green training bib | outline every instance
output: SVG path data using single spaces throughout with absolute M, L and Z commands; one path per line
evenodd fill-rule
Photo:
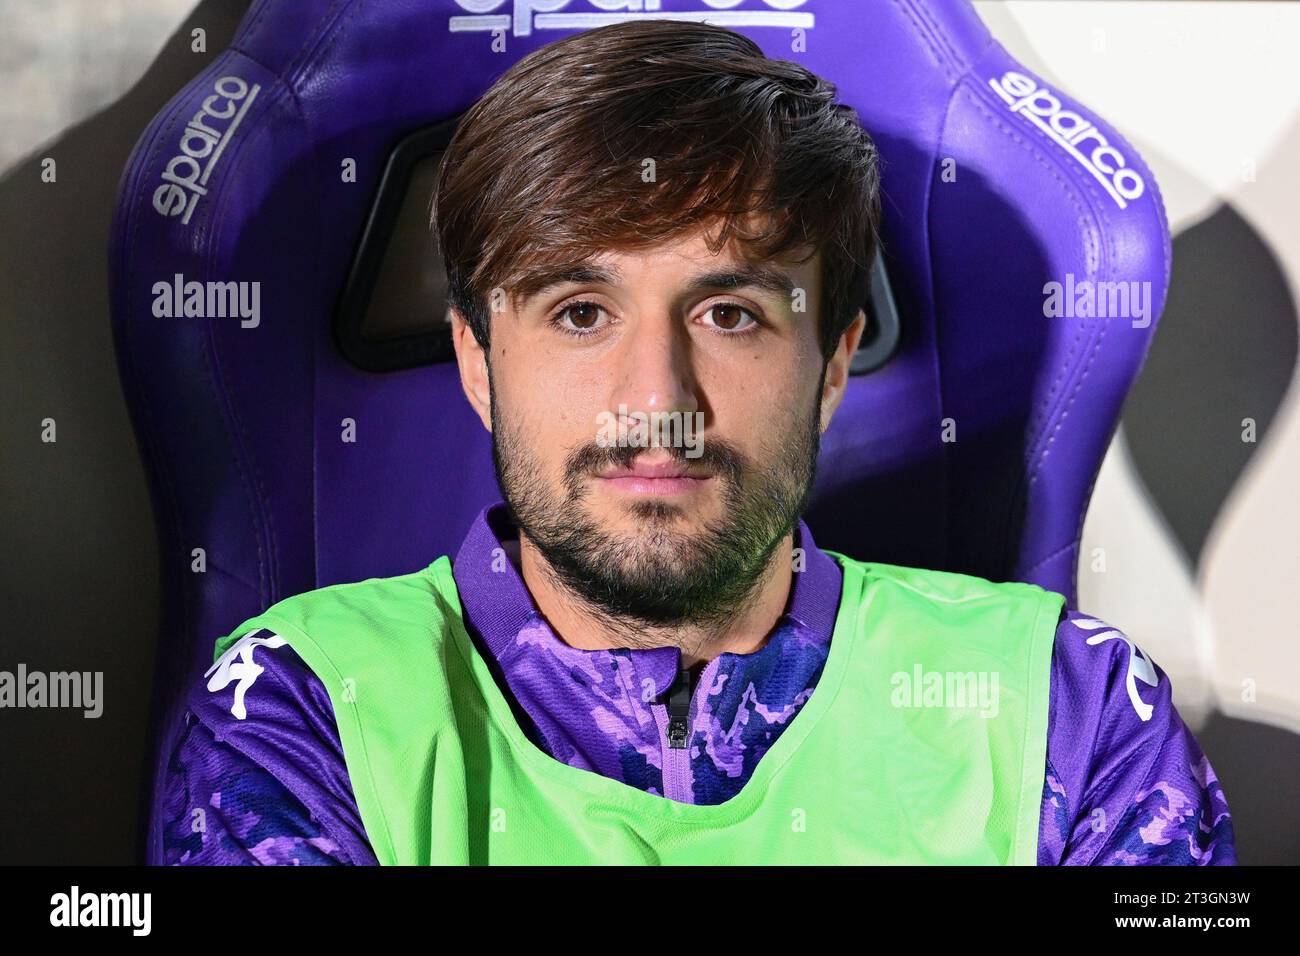
M 282 636 L 321 680 L 332 701 L 351 785 L 372 848 L 381 864 L 1035 864 L 1045 762 L 1051 651 L 1063 596 L 1034 585 L 857 560 L 827 551 L 843 568 L 843 589 L 827 660 L 813 693 L 733 797 L 718 805 L 683 804 L 554 759 L 528 740 L 467 632 L 448 556 L 410 574 L 322 588 L 283 600 L 216 642 L 215 657 L 252 629 L 267 628 Z

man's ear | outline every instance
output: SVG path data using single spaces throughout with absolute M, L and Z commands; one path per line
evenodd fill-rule
M 451 324 L 452 336 L 462 387 L 466 396 L 486 429 L 491 432 L 491 392 L 489 382 L 489 372 L 486 355 L 463 316 L 454 307 L 448 309 L 448 318 Z
M 834 413 L 842 400 L 848 379 L 851 360 L 857 349 L 865 330 L 866 320 L 865 311 L 860 309 L 853 322 L 847 327 L 827 365 L 821 400 L 821 428 L 823 432 L 828 428 Z

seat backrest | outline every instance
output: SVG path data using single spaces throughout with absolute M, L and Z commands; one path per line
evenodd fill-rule
M 1092 484 L 1163 305 L 1169 274 L 1170 239 L 1155 181 L 1133 148 L 1100 118 L 1021 66 L 994 40 L 966 2 L 805 0 L 256 0 L 229 48 L 172 99 L 144 132 L 123 175 L 111 246 L 113 324 L 120 371 L 151 484 L 161 541 L 163 655 L 158 672 L 155 750 L 159 775 L 178 730 L 183 693 L 210 665 L 213 640 L 281 598 L 327 584 L 407 572 L 455 550 L 477 511 L 498 497 L 487 434 L 464 399 L 442 328 L 378 335 L 363 327 L 397 213 L 390 197 L 416 175 L 412 159 L 444 142 L 449 125 L 516 59 L 562 35 L 627 17 L 692 16 L 744 32 L 773 57 L 793 60 L 834 82 L 876 140 L 883 160 L 884 254 L 902 333 L 890 360 L 853 381 L 823 444 L 809 523 L 819 543 L 858 557 L 1035 582 L 1073 599 L 1080 532 Z M 257 316 L 219 315 L 218 295 L 187 311 L 191 283 L 257 283 Z M 155 812 L 146 858 L 161 860 Z

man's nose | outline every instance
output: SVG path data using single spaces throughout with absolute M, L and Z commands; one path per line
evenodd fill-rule
M 675 412 L 692 413 L 700 407 L 694 372 L 689 334 L 678 321 L 666 315 L 638 322 L 621 343 L 616 360 L 619 364 L 618 374 L 611 378 L 617 384 L 611 398 L 614 408 L 625 405 L 629 413 Z

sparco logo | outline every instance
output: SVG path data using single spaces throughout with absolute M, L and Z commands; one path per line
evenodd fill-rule
M 697 0 L 704 8 L 693 11 L 661 11 L 661 0 L 578 0 L 581 7 L 596 8 L 569 12 L 557 12 L 573 5 L 574 0 L 455 0 L 468 15 L 451 16 L 449 23 L 449 31 L 510 31 L 516 36 L 530 35 L 534 29 L 572 30 L 593 28 L 620 21 L 645 18 L 705 21 L 719 26 L 738 27 L 768 26 L 805 29 L 814 27 L 814 15 L 809 12 L 793 12 L 809 0 Z
M 1064 109 L 1059 98 L 1045 87 L 1039 87 L 1032 78 L 1017 72 L 1007 72 L 999 79 L 989 79 L 989 85 L 1007 104 L 1009 108 L 1032 123 L 1068 153 L 1099 182 L 1121 209 L 1127 208 L 1127 201 L 1139 198 L 1145 190 L 1144 181 L 1136 171 L 1127 167 L 1124 155 L 1109 143 L 1102 131 L 1078 112 Z
M 260 90 L 260 85 L 248 83 L 237 76 L 223 76 L 214 85 L 215 92 L 202 101 L 201 108 L 192 118 L 182 133 L 179 144 L 180 153 L 168 162 L 161 176 L 163 183 L 153 193 L 153 207 L 162 215 L 168 217 L 180 216 L 182 223 L 188 223 L 200 198 L 207 194 L 207 183 L 223 152 Z

